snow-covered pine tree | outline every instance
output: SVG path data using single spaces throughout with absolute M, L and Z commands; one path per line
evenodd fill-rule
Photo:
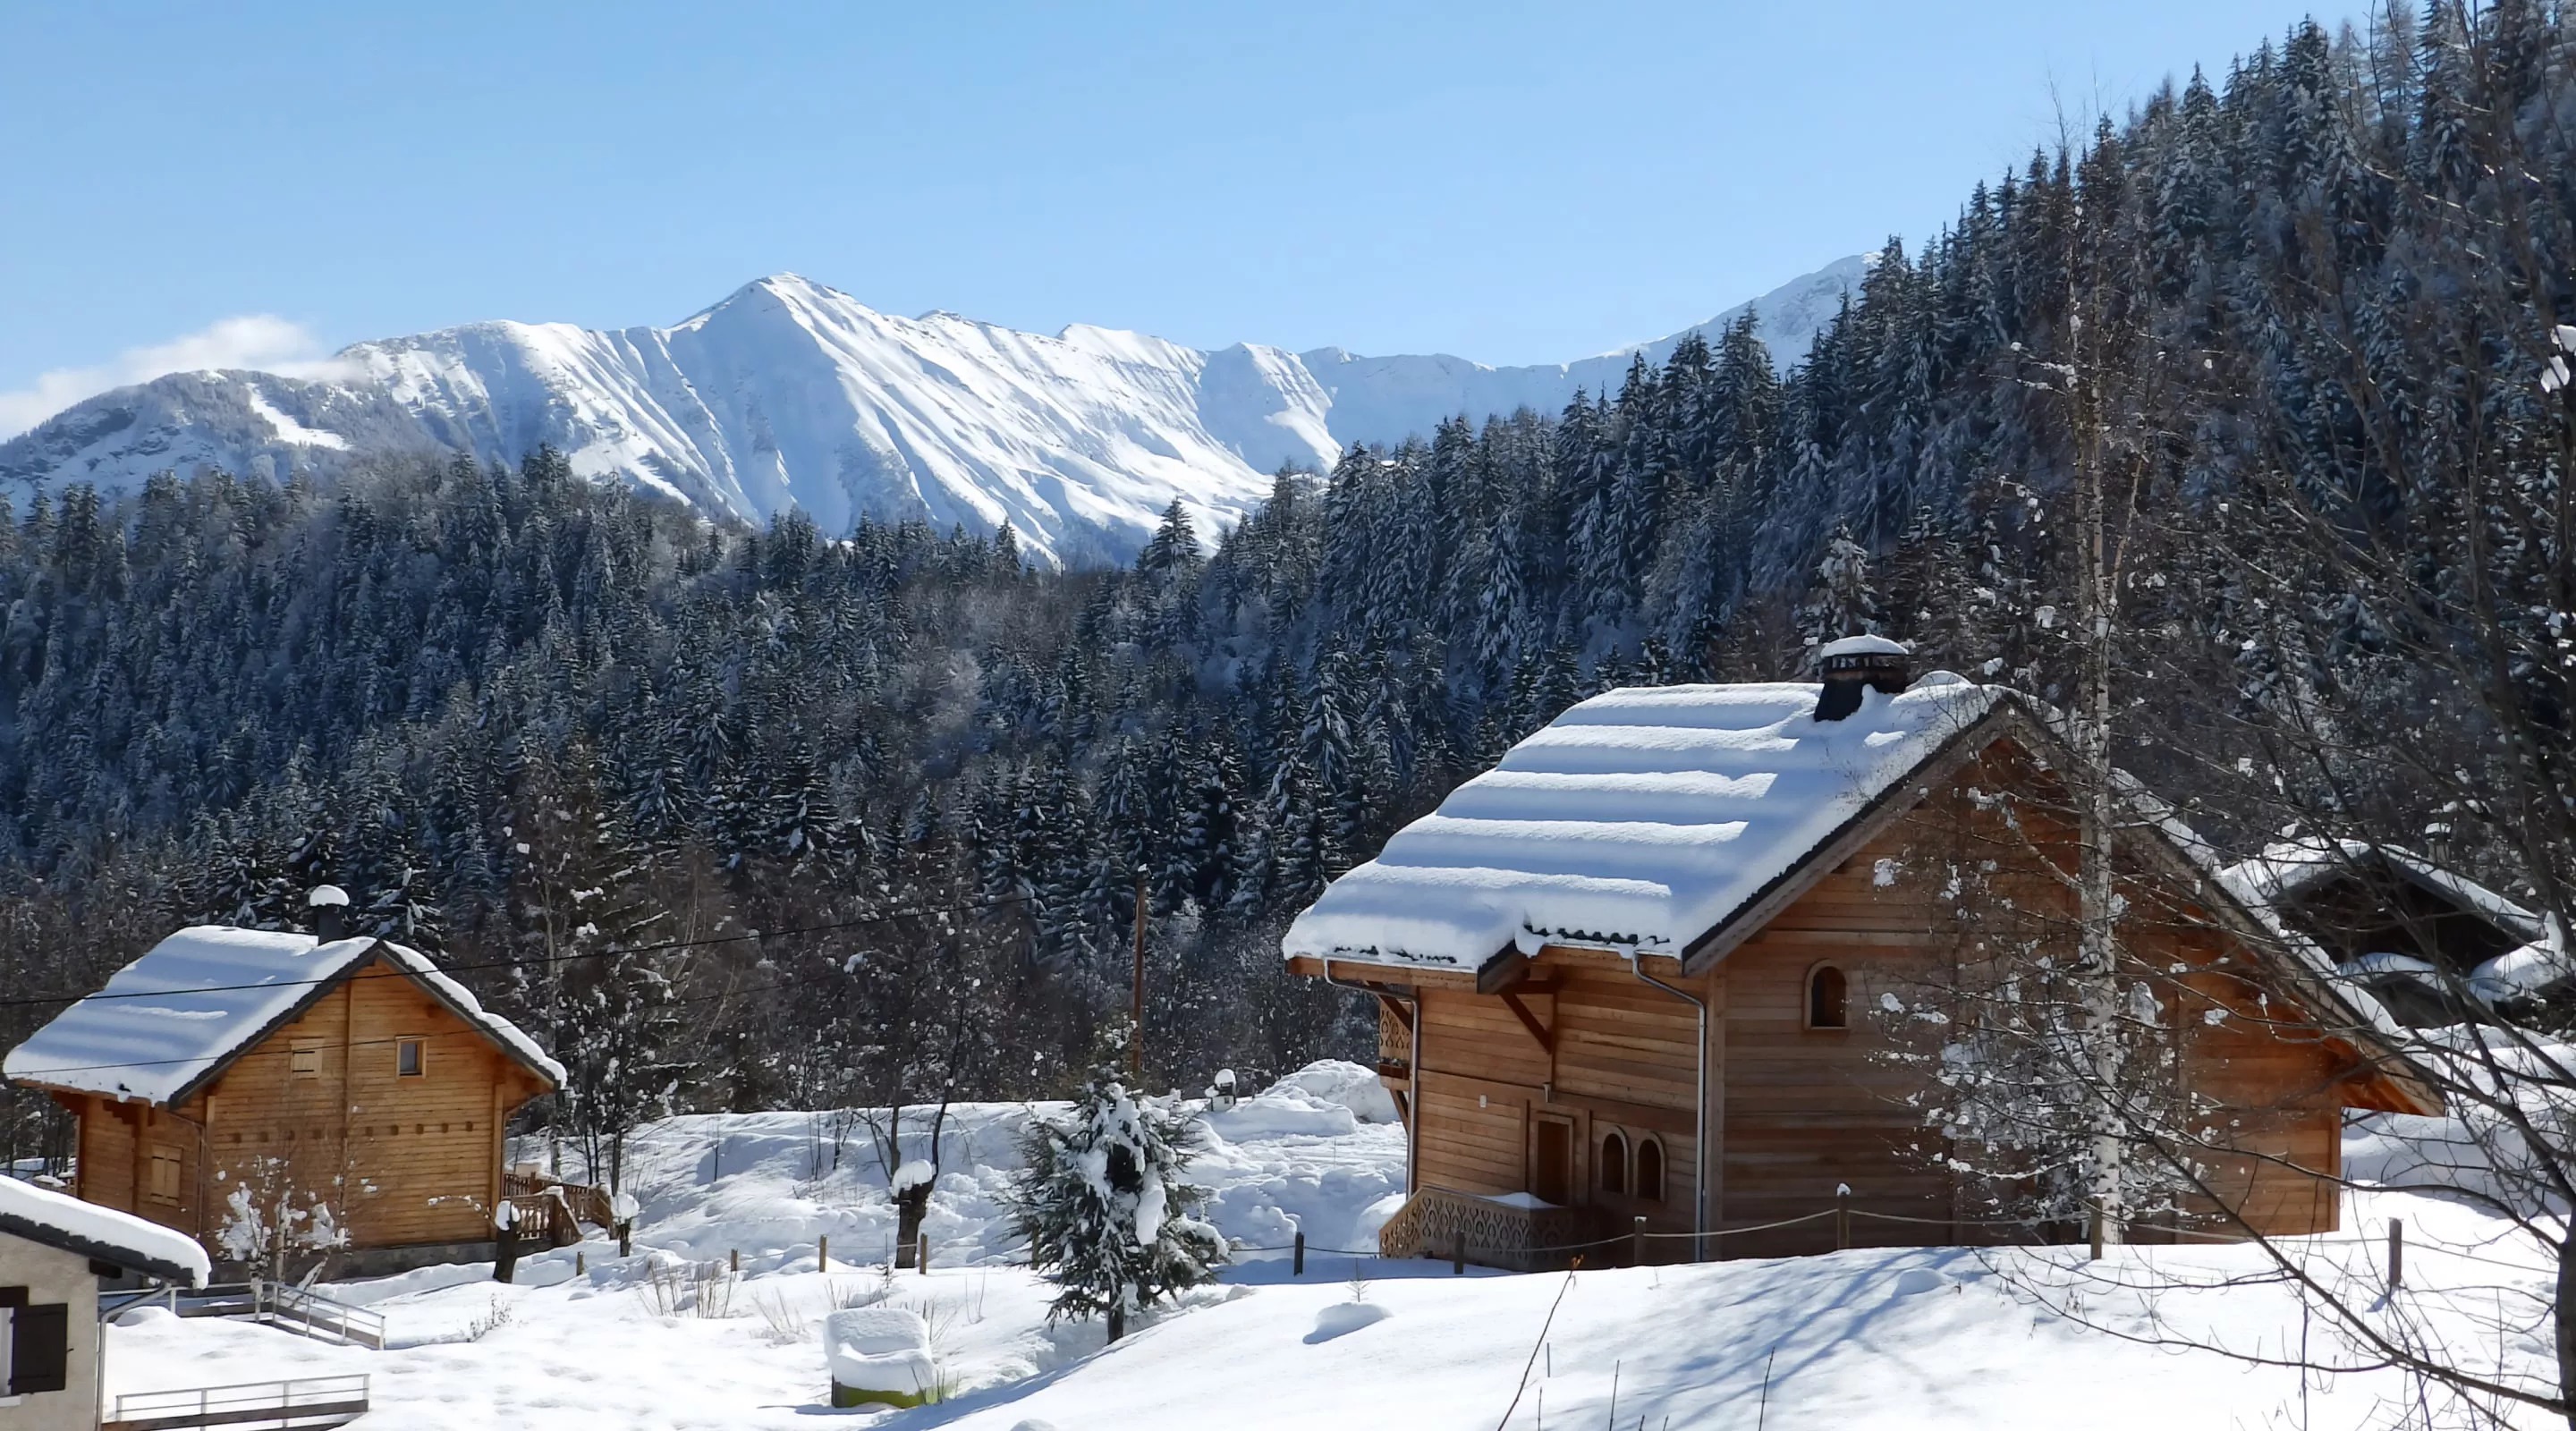
M 1132 1094 L 1121 1081 L 1122 1054 L 1114 1043 L 1103 1051 L 1065 1118 L 1036 1115 L 1021 1142 L 1026 1167 L 1015 1179 L 1009 1199 L 1018 1229 L 1029 1241 L 1032 1265 L 1057 1287 L 1050 1317 L 1106 1317 L 1109 1341 L 1123 1337 L 1131 1317 L 1180 1291 L 1212 1281 L 1226 1251 L 1217 1230 L 1197 1215 L 1206 1193 L 1180 1177 L 1203 1144 L 1198 1122 L 1172 1102 Z

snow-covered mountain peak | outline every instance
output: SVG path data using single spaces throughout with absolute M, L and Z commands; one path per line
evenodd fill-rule
M 1570 364 L 1498 369 L 1446 355 L 1371 358 L 1328 347 L 1301 354 L 1252 342 L 1203 351 L 1135 331 L 1075 323 L 1048 337 L 941 311 L 901 318 L 800 274 L 762 276 L 674 325 L 605 330 L 500 319 L 353 345 L 305 377 L 249 372 L 177 373 L 84 401 L 0 446 L 0 483 L 128 486 L 159 470 L 211 467 L 278 478 L 299 470 L 326 476 L 373 457 L 460 452 L 512 463 L 544 442 L 564 452 L 580 475 L 644 488 L 719 516 L 757 522 L 798 507 L 829 531 L 846 531 L 863 517 L 990 530 L 1007 521 L 1036 558 L 1076 564 L 1132 553 L 1176 498 L 1211 537 L 1263 499 L 1282 464 L 1327 468 L 1349 442 L 1394 442 L 1453 417 L 1561 407 L 1577 388 L 1613 387 L 1635 351 L 1659 362 L 1676 338 Z M 1794 359 L 1864 269 L 1852 258 L 1756 300 L 1774 351 Z

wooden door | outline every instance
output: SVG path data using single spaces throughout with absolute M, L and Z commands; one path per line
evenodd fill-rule
M 1573 1201 L 1573 1125 L 1570 1120 L 1542 1115 L 1534 1121 L 1533 1164 L 1529 1191 L 1539 1200 L 1558 1205 L 1571 1205 Z

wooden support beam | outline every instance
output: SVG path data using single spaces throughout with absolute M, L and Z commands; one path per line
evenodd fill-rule
M 1413 1016 L 1410 1007 L 1400 998 L 1391 994 L 1381 992 L 1376 995 L 1382 1007 L 1394 1017 L 1409 1033 L 1413 1028 Z
M 1499 996 L 1545 1052 L 1554 1055 L 1552 1031 L 1537 1018 L 1516 992 L 1505 991 Z
M 1522 984 L 1530 977 L 1533 961 L 1529 955 L 1521 953 L 1517 948 L 1506 948 L 1479 968 L 1476 974 L 1476 991 L 1480 994 L 1498 994 Z

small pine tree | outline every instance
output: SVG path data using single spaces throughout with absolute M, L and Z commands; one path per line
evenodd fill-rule
M 1210 1282 L 1226 1254 L 1216 1229 L 1196 1215 L 1207 1193 L 1179 1177 L 1200 1148 L 1202 1136 L 1195 1119 L 1165 1101 L 1131 1095 L 1120 1080 L 1115 1043 L 1096 1062 L 1066 1119 L 1036 1116 L 1021 1143 L 1026 1167 L 1015 1179 L 1010 1199 L 1016 1225 L 1030 1243 L 1032 1265 L 1058 1287 L 1050 1317 L 1106 1315 L 1110 1342 L 1124 1335 L 1129 1317 L 1175 1292 Z

